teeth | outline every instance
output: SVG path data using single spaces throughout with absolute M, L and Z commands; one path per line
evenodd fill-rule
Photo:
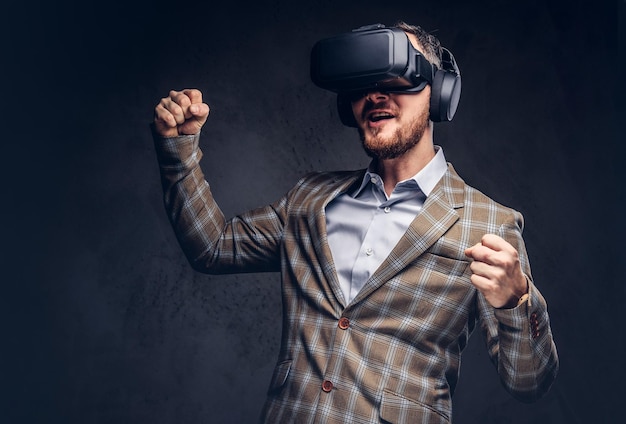
M 373 120 L 377 120 L 394 117 L 391 114 L 383 112 L 375 112 L 370 115 L 370 119 Z

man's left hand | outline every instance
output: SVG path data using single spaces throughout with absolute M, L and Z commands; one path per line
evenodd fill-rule
M 470 265 L 472 273 L 471 282 L 485 297 L 488 302 L 495 308 L 512 308 L 517 306 L 518 300 L 528 291 L 528 284 L 525 276 L 522 271 L 518 253 L 512 245 L 499 236 L 492 234 L 487 234 L 482 237 L 481 242 L 465 250 L 465 255 L 474 260 Z

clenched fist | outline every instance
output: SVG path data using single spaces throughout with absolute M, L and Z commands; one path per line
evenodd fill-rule
M 526 278 L 522 271 L 517 250 L 510 244 L 500 237 L 493 234 L 487 234 L 482 237 L 481 242 L 465 250 L 465 254 L 474 261 L 469 265 L 472 272 L 471 282 L 478 290 L 482 292 L 488 302 L 495 308 L 511 308 L 516 306 L 518 299 L 529 290 Z
M 209 106 L 202 101 L 202 93 L 196 89 L 185 89 L 181 91 L 170 91 L 169 96 L 162 99 L 155 108 L 154 123 L 154 128 L 157 134 L 163 137 L 175 137 L 181 135 L 190 135 L 199 133 L 209 114 Z

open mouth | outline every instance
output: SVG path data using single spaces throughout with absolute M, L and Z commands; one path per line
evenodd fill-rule
M 369 114 L 368 113 L 367 119 L 371 122 L 377 122 L 389 119 L 394 119 L 394 115 L 390 114 L 392 113 L 376 111 L 378 112 L 373 112 Z

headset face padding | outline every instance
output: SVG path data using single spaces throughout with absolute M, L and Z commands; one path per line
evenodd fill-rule
M 337 103 L 338 113 L 341 121 L 343 125 L 356 128 L 358 127 L 352 108 L 352 103 L 348 95 L 344 94 L 337 94 Z

